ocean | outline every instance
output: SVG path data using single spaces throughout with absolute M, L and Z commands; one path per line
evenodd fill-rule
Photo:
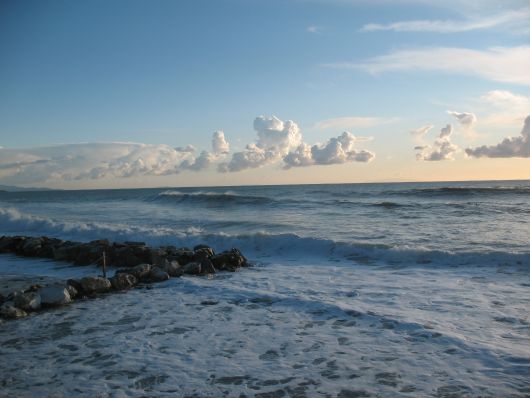
M 193 246 L 204 242 L 218 251 L 238 247 L 255 266 L 235 273 L 217 273 L 214 278 L 184 277 L 121 294 L 75 303 L 71 306 L 0 324 L 0 396 L 69 396 L 134 397 L 149 396 L 242 397 L 530 397 L 530 181 L 493 181 L 481 182 L 397 183 L 64 191 L 0 192 L 0 235 L 42 235 L 80 241 L 106 238 L 112 241 L 143 241 L 151 245 Z M 100 272 L 94 267 L 80 267 L 44 260 L 0 255 L 0 277 L 8 275 L 37 275 L 66 278 Z

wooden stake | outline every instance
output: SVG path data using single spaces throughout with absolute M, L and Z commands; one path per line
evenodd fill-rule
M 103 253 L 102 260 L 103 264 L 102 264 L 103 266 L 103 277 L 106 278 L 106 255 L 104 250 Z

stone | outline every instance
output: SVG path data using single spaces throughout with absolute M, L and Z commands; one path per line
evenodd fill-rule
M 213 264 L 210 259 L 206 258 L 201 261 L 201 273 L 204 274 L 215 274 L 216 272 L 216 270 Z
M 41 298 L 41 306 L 58 306 L 67 304 L 71 303 L 72 300 L 65 285 L 50 285 L 40 289 L 39 293 Z
M 138 280 L 146 279 L 148 276 L 151 270 L 152 266 L 149 264 L 140 264 L 133 267 L 125 269 L 120 269 L 116 271 L 116 274 L 122 273 L 126 273 L 134 275 L 137 279 Z
M 138 282 L 137 278 L 134 275 L 126 273 L 117 273 L 114 277 L 110 278 L 110 280 L 112 287 L 116 290 L 124 290 L 129 289 L 135 286 Z
M 85 293 L 80 282 L 80 280 L 74 279 L 68 279 L 67 282 L 67 286 L 71 286 L 75 289 L 76 293 L 77 293 L 75 297 L 81 297 L 85 295 Z M 71 296 L 71 298 L 74 298 L 74 296 Z
M 170 262 L 166 261 L 165 264 L 160 267 L 160 268 L 166 272 L 167 272 L 170 277 L 179 277 L 183 275 L 182 269 L 177 261 L 172 261 Z
M 194 251 L 194 261 L 201 262 L 202 260 L 211 258 L 214 254 L 213 250 L 210 248 L 200 248 L 200 249 Z
M 14 305 L 19 308 L 25 311 L 36 311 L 40 309 L 41 305 L 41 298 L 39 293 L 35 292 L 25 292 L 21 293 L 17 293 L 14 297 Z
M 223 252 L 212 257 L 211 260 L 213 264 L 216 269 L 230 271 L 234 271 L 241 267 L 249 266 L 247 259 L 244 257 L 238 249 L 233 248 L 229 251 Z
M 183 266 L 182 269 L 183 274 L 192 275 L 199 275 L 201 272 L 201 264 L 197 262 L 192 262 Z
M 6 301 L 6 299 L 1 293 L 0 296 L 0 305 Z
M 110 290 L 112 286 L 110 281 L 106 278 L 97 276 L 88 276 L 82 278 L 80 282 L 84 292 L 88 294 L 93 294 L 104 293 Z
M 80 297 L 81 295 L 77 289 L 72 285 L 68 284 L 66 287 L 67 290 L 72 300 Z
M 185 249 L 179 249 L 172 251 L 168 254 L 167 259 L 170 261 L 177 261 L 180 265 L 184 265 L 194 261 L 195 257 L 195 252 L 191 250 L 187 249 L 183 248 Z
M 26 256 L 34 256 L 38 255 L 39 251 L 40 251 L 43 240 L 42 238 L 28 238 L 24 243 L 21 248 L 22 253 Z
M 28 315 L 24 310 L 16 307 L 12 301 L 9 301 L 5 303 L 0 307 L 0 316 L 1 316 L 8 319 L 15 319 L 24 317 Z
M 169 274 L 160 268 L 158 267 L 153 267 L 150 272 L 147 278 L 148 282 L 160 282 L 168 280 L 170 278 Z

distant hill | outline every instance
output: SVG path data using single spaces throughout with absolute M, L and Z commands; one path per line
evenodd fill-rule
M 19 192 L 40 191 L 52 191 L 57 189 L 44 188 L 42 187 L 21 187 L 4 185 L 0 185 L 0 192 Z

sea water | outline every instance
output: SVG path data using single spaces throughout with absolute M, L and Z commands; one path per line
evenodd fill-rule
M 218 251 L 238 247 L 255 265 L 235 273 L 218 273 L 214 278 L 186 277 L 93 300 L 78 301 L 71 306 L 0 324 L 0 396 L 147 396 L 370 397 L 519 397 L 530 396 L 530 181 L 495 182 L 367 184 L 24 192 L 0 192 L 0 234 L 43 235 L 81 241 L 105 238 L 115 241 L 140 240 L 152 245 L 192 246 L 204 242 Z M 0 275 L 31 274 L 66 278 L 100 272 L 92 267 L 77 267 L 49 261 L 1 255 Z

